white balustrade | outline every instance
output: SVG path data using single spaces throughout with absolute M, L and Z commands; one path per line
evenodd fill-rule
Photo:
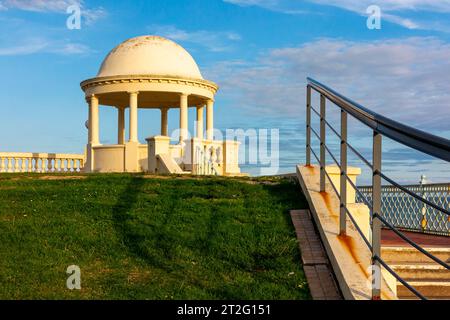
M 0 173 L 22 173 L 26 172 L 43 173 L 51 173 L 74 172 L 72 173 L 82 172 L 85 160 L 84 155 L 70 154 L 33 153 L 20 153 L 0 152 Z
M 193 143 L 192 166 L 192 170 L 193 174 L 202 175 L 223 175 L 223 142 L 219 141 L 199 140 L 195 139 L 190 143 Z

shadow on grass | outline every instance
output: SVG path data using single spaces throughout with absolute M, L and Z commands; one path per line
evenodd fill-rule
M 143 193 L 146 180 L 142 175 L 132 175 L 127 185 L 119 196 L 115 205 L 112 209 L 112 214 L 114 223 L 114 227 L 119 236 L 131 255 L 139 259 L 143 260 L 148 264 L 158 268 L 167 270 L 176 268 L 176 265 L 169 263 L 174 255 L 174 240 L 167 231 L 166 227 L 171 215 L 171 204 L 162 213 L 161 227 L 156 227 L 146 222 L 145 219 L 156 219 L 156 215 L 151 212 L 139 212 L 143 216 L 138 216 L 132 213 L 137 209 L 137 204 L 139 200 L 139 195 Z
M 112 209 L 112 217 L 114 222 L 114 226 L 120 237 L 131 253 L 137 256 L 142 256 L 141 248 L 139 244 L 140 240 L 139 237 L 130 230 L 129 225 L 132 219 L 130 212 L 133 210 L 138 199 L 138 196 L 142 189 L 144 182 L 144 178 L 141 176 L 131 176 L 128 184 L 121 194 L 119 196 L 116 203 Z

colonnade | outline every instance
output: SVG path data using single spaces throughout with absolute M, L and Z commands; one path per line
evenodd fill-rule
M 214 117 L 213 112 L 214 100 L 208 100 L 203 104 L 196 106 L 196 138 L 204 139 L 204 111 L 206 105 L 206 140 L 213 140 L 214 123 L 213 121 Z M 99 100 L 97 96 L 92 95 L 88 98 L 89 108 L 88 143 L 92 146 L 100 145 L 99 132 Z M 138 98 L 139 92 L 128 92 L 129 98 L 129 138 L 128 142 L 138 142 Z M 179 139 L 180 143 L 188 138 L 188 101 L 189 95 L 181 92 L 179 104 L 180 113 L 179 124 Z M 117 143 L 120 145 L 125 144 L 125 107 L 117 107 L 118 113 L 118 130 Z M 169 107 L 161 107 L 161 130 L 160 132 L 162 136 L 168 136 L 168 115 Z

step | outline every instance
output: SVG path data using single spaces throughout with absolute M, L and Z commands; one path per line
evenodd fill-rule
M 406 279 L 407 282 L 425 297 L 431 299 L 450 297 L 450 281 L 426 280 L 422 281 L 410 280 Z M 413 298 L 416 296 L 407 288 L 399 283 L 397 286 L 397 296 L 401 299 L 406 299 Z
M 400 264 L 392 264 L 389 266 L 403 278 L 408 279 L 424 280 L 422 279 L 433 280 L 450 280 L 450 271 L 442 266 L 435 263 L 419 263 L 421 264 L 413 263 L 404 263 Z
M 414 263 L 424 263 L 435 262 L 416 249 L 412 247 L 382 247 L 382 251 L 381 258 L 389 264 L 398 264 L 407 262 Z M 450 263 L 450 248 L 426 248 L 424 249 L 438 258 L 445 262 Z
M 431 298 L 428 300 L 450 300 L 450 296 L 446 297 L 437 297 Z M 420 298 L 416 297 L 402 297 L 398 299 L 402 300 L 420 300 Z

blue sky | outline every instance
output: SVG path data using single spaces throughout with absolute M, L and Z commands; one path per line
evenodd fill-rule
M 280 128 L 280 172 L 293 172 L 295 164 L 304 161 L 304 126 L 305 80 L 307 76 L 316 78 L 375 111 L 424 130 L 449 138 L 450 108 L 450 0 L 388 0 L 384 1 L 348 0 L 187 0 L 118 1 L 34 0 L 0 0 L 0 55 L 2 116 L 0 122 L 0 151 L 35 152 L 82 152 L 88 135 L 84 126 L 88 109 L 78 83 L 95 76 L 103 59 L 112 48 L 128 38 L 146 34 L 165 36 L 181 44 L 194 56 L 205 77 L 219 84 L 221 88 L 216 100 L 215 124 L 219 129 L 234 128 Z M 393 177 L 405 182 L 417 182 L 422 174 L 426 174 L 433 182 L 450 181 L 450 169 L 448 165 L 386 140 L 384 163 L 386 169 Z M 139 112 L 140 141 L 159 132 L 159 111 L 143 110 Z M 116 136 L 116 111 L 104 106 L 101 110 L 101 138 L 103 143 L 113 143 Z M 68 30 L 66 7 L 77 2 L 82 6 L 83 20 L 80 30 Z M 370 158 L 370 134 L 355 123 L 351 140 Z M 382 10 L 381 30 L 368 30 L 366 8 L 373 3 Z M 169 125 L 173 130 L 179 121 L 177 111 L 170 111 Z M 246 171 L 258 174 L 258 166 L 245 166 Z M 360 181 L 366 183 L 370 180 L 366 174 Z M 338 116 L 330 111 L 331 120 Z

